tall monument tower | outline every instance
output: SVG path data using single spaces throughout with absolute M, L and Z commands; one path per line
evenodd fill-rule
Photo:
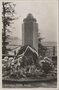
M 31 15 L 33 14 L 28 14 L 28 16 L 23 20 L 22 29 L 22 45 L 30 45 L 36 49 L 38 53 L 38 25 L 35 18 Z

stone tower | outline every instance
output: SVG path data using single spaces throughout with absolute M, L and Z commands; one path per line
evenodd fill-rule
M 22 45 L 30 45 L 36 49 L 38 53 L 38 25 L 35 18 L 31 15 L 33 14 L 28 14 L 28 16 L 23 20 L 22 29 Z

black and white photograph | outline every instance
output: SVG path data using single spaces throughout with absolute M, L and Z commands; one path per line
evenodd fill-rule
M 57 28 L 58 16 L 58 0 L 23 0 L 7 1 L 5 0 L 1 2 L 1 14 L 2 22 L 1 20 L 2 26 L 2 88 L 57 88 L 57 32 L 58 26 Z

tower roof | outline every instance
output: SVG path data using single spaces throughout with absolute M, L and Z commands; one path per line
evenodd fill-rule
M 27 18 L 33 19 L 33 16 L 30 12 L 27 16 Z
M 31 21 L 35 21 L 36 23 L 36 20 L 30 12 L 24 20 L 23 19 L 24 22 Z

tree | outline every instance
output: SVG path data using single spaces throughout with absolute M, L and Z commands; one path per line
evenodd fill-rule
M 7 28 L 10 27 L 13 22 L 12 21 L 16 19 L 14 16 L 15 12 L 14 7 L 16 5 L 11 2 L 2 2 L 2 22 L 3 26 L 2 31 L 2 52 L 3 54 L 7 54 L 8 52 L 7 46 L 9 43 L 7 40 L 7 38 L 10 36 L 6 34 L 8 33 L 6 32 L 10 33 L 10 30 Z M 9 48 L 9 50 L 10 50 L 10 49 Z
M 47 49 L 47 47 L 43 46 L 41 41 L 44 39 L 40 37 L 40 32 L 38 35 L 38 51 L 39 55 L 44 57 Z

